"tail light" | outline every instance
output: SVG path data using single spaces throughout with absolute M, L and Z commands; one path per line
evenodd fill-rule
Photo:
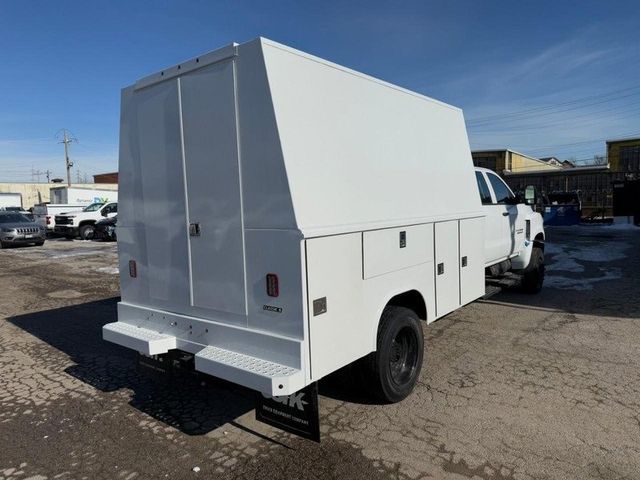
M 137 268 L 136 261 L 134 260 L 130 260 L 128 264 L 129 266 L 129 273 L 130 277 L 135 278 L 137 277 Z
M 278 276 L 272 273 L 266 274 L 266 287 L 267 295 L 273 297 L 279 297 L 279 285 Z
M 51 224 L 51 216 L 47 215 L 46 218 L 46 224 L 49 225 Z

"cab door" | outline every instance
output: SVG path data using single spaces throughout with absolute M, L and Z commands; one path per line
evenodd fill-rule
M 499 229 L 498 233 L 501 237 L 498 242 L 501 246 L 500 260 L 508 258 L 512 256 L 521 242 L 524 236 L 524 226 L 520 226 L 516 224 L 518 219 L 518 206 L 515 202 L 515 196 L 508 186 L 497 174 L 490 172 L 485 172 L 493 197 L 493 208 L 495 209 L 496 223 L 499 223 Z
M 505 211 L 504 206 L 496 203 L 492 190 L 489 185 L 488 180 L 482 171 L 476 171 L 476 177 L 483 210 L 485 214 L 484 244 L 486 265 L 492 265 L 501 261 L 507 257 L 507 253 L 509 246 L 506 241 L 509 237 L 504 232 L 505 228 L 505 224 L 503 215 Z

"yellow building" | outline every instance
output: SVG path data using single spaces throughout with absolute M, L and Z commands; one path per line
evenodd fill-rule
M 66 184 L 56 183 L 17 182 L 16 182 L 5 182 L 0 184 L 0 193 L 16 193 L 21 195 L 23 208 L 28 209 L 37 204 L 50 201 L 50 188 L 55 187 L 67 186 Z M 117 190 L 117 184 L 107 184 L 84 183 L 80 184 L 72 184 L 72 187 L 91 188 L 109 190 Z
M 607 151 L 607 156 L 611 172 L 621 172 L 625 173 L 629 172 L 640 173 L 640 138 L 632 139 L 610 140 L 606 141 Z
M 472 157 L 475 166 L 487 168 L 492 170 L 500 174 L 504 172 L 516 173 L 520 173 L 542 171 L 553 171 L 562 169 L 562 165 L 557 165 L 551 162 L 545 162 L 539 159 L 508 149 L 502 150 L 472 151 Z

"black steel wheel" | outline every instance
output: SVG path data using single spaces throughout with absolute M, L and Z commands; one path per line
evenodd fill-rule
M 395 306 L 387 306 L 383 312 L 378 329 L 377 350 L 366 357 L 364 361 L 366 384 L 371 393 L 380 400 L 384 402 L 393 403 L 401 401 L 409 395 L 413 389 L 420 374 L 423 359 L 424 341 L 421 323 L 415 312 L 407 308 Z

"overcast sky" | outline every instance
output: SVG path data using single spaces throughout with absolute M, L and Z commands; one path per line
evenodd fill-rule
M 70 152 L 81 175 L 117 170 L 119 90 L 143 76 L 220 46 L 263 36 L 463 108 L 473 149 L 510 148 L 534 155 L 587 160 L 604 151 L 604 139 L 640 135 L 640 1 L 558 1 L 516 2 L 462 1 L 377 2 L 373 1 L 273 2 L 155 1 L 43 1 L 5 0 L 0 3 L 0 59 L 3 63 L 0 78 L 0 180 L 31 181 L 33 170 L 51 170 L 58 178 L 64 175 L 63 149 L 55 137 L 60 128 L 68 128 L 78 140 Z

